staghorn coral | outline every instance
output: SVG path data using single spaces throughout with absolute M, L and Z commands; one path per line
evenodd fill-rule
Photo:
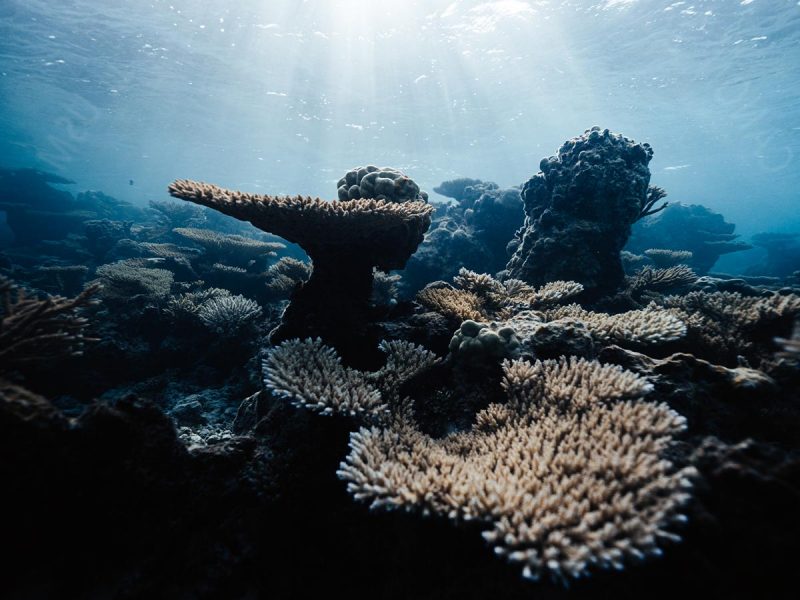
M 504 363 L 507 404 L 492 404 L 477 415 L 473 429 L 436 439 L 421 432 L 408 414 L 397 414 L 385 428 L 364 428 L 351 435 L 350 452 L 337 471 L 356 500 L 369 502 L 372 509 L 403 509 L 450 517 L 454 521 L 479 521 L 485 528 L 483 535 L 499 555 L 523 566 L 523 575 L 534 580 L 548 574 L 559 581 L 580 577 L 595 569 L 616 568 L 661 553 L 660 544 L 679 539 L 670 529 L 685 518 L 679 513 L 687 499 L 693 468 L 677 469 L 663 457 L 673 436 L 686 428 L 684 419 L 664 405 L 641 400 L 652 387 L 644 380 L 617 367 L 581 360 L 563 358 L 558 361 Z
M 141 296 L 147 299 L 161 299 L 169 295 L 173 281 L 173 274 L 169 271 L 157 268 L 148 268 L 148 261 L 132 260 L 124 260 L 102 265 L 95 271 L 102 286 L 101 294 L 104 298 L 112 300 L 127 300 L 137 296 Z
M 270 300 L 281 300 L 288 299 L 296 288 L 308 280 L 310 276 L 312 269 L 308 263 L 289 257 L 283 257 L 276 263 L 268 268 L 265 274 L 265 284 L 267 296 Z
M 703 358 L 724 364 L 737 364 L 739 355 L 757 363 L 770 354 L 772 337 L 789 333 L 793 321 L 800 313 L 800 296 L 794 294 L 782 295 L 775 293 L 765 297 L 748 297 L 736 292 L 692 292 L 682 296 L 678 295 L 665 297 L 659 303 L 687 324 L 688 329 L 687 342 L 692 352 Z
M 649 185 L 647 193 L 641 204 L 638 220 L 657 213 L 667 208 L 669 203 L 665 202 L 656 208 L 654 208 L 656 204 L 669 194 L 661 187 Z
M 551 307 L 582 292 L 584 288 L 576 282 L 556 281 L 550 282 L 537 289 L 520 280 L 510 279 L 501 282 L 488 275 L 461 268 L 454 280 L 455 289 L 446 285 L 434 284 L 418 293 L 417 300 L 425 306 L 450 318 L 469 319 L 480 321 L 503 319 L 508 319 L 521 310 Z
M 392 202 L 420 201 L 427 202 L 428 196 L 426 192 L 421 192 L 419 186 L 410 178 L 398 170 L 388 167 L 376 167 L 371 165 L 364 167 L 358 167 L 349 171 L 337 182 L 338 199 L 342 201 L 364 199 L 374 199 Z
M 685 250 L 655 249 L 651 248 L 644 251 L 644 255 L 654 262 L 656 267 L 661 269 L 675 266 L 681 264 L 685 264 L 692 259 L 693 253 L 689 251 Z
M 534 285 L 540 285 L 558 279 L 568 279 L 583 284 L 587 297 L 597 297 L 616 290 L 624 281 L 620 254 L 630 234 L 632 225 L 647 207 L 650 172 L 648 168 L 653 152 L 648 144 L 639 144 L 620 135 L 595 127 L 578 137 L 564 143 L 556 155 L 541 161 L 540 171 L 527 182 L 522 190 L 526 219 L 513 244 L 515 251 L 507 265 L 508 275 Z
M 269 390 L 278 396 L 289 399 L 293 404 L 326 415 L 334 414 L 356 416 L 368 420 L 376 420 L 387 414 L 391 409 L 400 406 L 399 389 L 401 383 L 439 362 L 435 355 L 419 346 L 403 341 L 382 342 L 379 347 L 387 356 L 386 365 L 376 372 L 364 372 L 343 366 L 337 352 L 318 339 L 289 340 L 270 350 L 263 363 L 264 383 Z
M 5 277 L 0 276 L 0 318 L 0 371 L 8 371 L 33 363 L 43 363 L 56 359 L 81 355 L 87 343 L 96 341 L 86 335 L 88 320 L 79 314 L 78 310 L 93 303 L 93 297 L 100 287 L 96 285 L 89 286 L 75 298 L 52 296 L 42 299 L 27 296 L 24 290 Z
M 206 253 L 207 262 L 228 264 L 239 267 L 246 267 L 255 261 L 264 257 L 276 257 L 276 251 L 286 247 L 281 243 L 261 241 L 235 234 L 222 234 L 211 230 L 191 228 L 176 228 L 172 231 L 180 236 L 203 247 Z
M 424 306 L 452 320 L 462 321 L 469 319 L 480 321 L 484 319 L 483 304 L 480 298 L 474 293 L 449 287 L 433 287 L 429 286 L 419 292 L 416 297 L 417 301 Z
M 638 294 L 647 291 L 661 292 L 690 285 L 696 282 L 698 277 L 691 268 L 685 265 L 679 265 L 671 267 L 654 269 L 650 267 L 646 267 L 637 272 L 628 282 L 628 288 L 631 293 Z
M 210 288 L 202 291 L 184 293 L 176 296 L 172 296 L 163 310 L 168 315 L 176 320 L 183 320 L 195 318 L 204 303 L 213 300 L 230 297 L 231 293 L 228 290 L 219 288 Z
M 173 183 L 168 190 L 173 196 L 215 209 L 300 245 L 312 260 L 313 270 L 308 281 L 294 291 L 292 301 L 283 314 L 281 323 L 270 336 L 276 342 L 295 337 L 320 336 L 349 354 L 372 337 L 369 327 L 370 301 L 373 267 L 387 271 L 403 268 L 408 258 L 416 249 L 429 225 L 433 206 L 417 201 L 397 203 L 380 200 L 325 201 L 308 197 L 279 197 L 256 195 L 227 190 L 208 184 L 180 180 Z
M 245 328 L 251 325 L 262 313 L 261 309 L 257 303 L 242 296 L 237 295 L 233 296 L 221 296 L 209 299 L 202 302 L 196 313 L 201 322 L 214 332 L 225 338 L 232 338 L 238 335 Z
M 683 320 L 671 312 L 652 303 L 642 310 L 635 310 L 613 315 L 589 311 L 577 304 L 573 304 L 545 311 L 546 321 L 554 321 L 566 318 L 575 319 L 585 324 L 594 339 L 601 344 L 618 343 L 631 343 L 639 345 L 657 345 L 681 339 L 686 335 L 687 327 Z

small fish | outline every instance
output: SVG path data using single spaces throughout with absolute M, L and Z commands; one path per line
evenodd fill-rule
M 129 180 L 129 185 L 132 186 L 134 185 L 134 180 L 132 179 Z

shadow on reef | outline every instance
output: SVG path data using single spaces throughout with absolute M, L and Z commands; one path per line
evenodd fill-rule
M 12 548 L 5 591 L 10 598 L 178 597 L 289 598 L 336 592 L 355 598 L 673 598 L 687 590 L 725 597 L 789 596 L 800 528 L 800 452 L 796 433 L 800 424 L 800 291 L 789 269 L 740 277 L 708 275 L 720 253 L 742 249 L 729 222 L 702 207 L 660 204 L 666 192 L 649 184 L 649 147 L 596 127 L 564 145 L 521 190 L 464 178 L 445 182 L 435 190 L 456 202 L 437 206 L 406 176 L 392 168 L 360 167 L 338 181 L 337 201 L 257 196 L 179 180 L 170 192 L 192 203 L 153 201 L 146 211 L 96 193 L 76 197 L 51 187 L 67 181 L 36 171 L 1 171 L 0 203 L 17 238 L 0 253 L 0 437 L 6 457 L 0 475 L 8 490 L 5 532 Z M 62 212 L 70 215 L 48 230 L 48 218 Z M 765 246 L 787 241 L 763 236 L 752 241 Z M 256 229 L 195 203 L 256 224 Z M 265 231 L 302 246 L 307 255 Z

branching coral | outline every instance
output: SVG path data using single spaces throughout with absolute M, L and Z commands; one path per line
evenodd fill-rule
M 230 264 L 234 266 L 246 267 L 253 261 L 266 256 L 276 256 L 275 251 L 285 248 L 285 245 L 281 243 L 261 241 L 235 234 L 222 234 L 211 230 L 191 228 L 175 228 L 174 232 L 182 237 L 203 247 L 208 255 L 208 262 Z
M 416 249 L 429 225 L 433 206 L 417 201 L 396 203 L 383 200 L 365 199 L 329 202 L 308 197 L 276 197 L 231 191 L 207 184 L 181 180 L 173 183 L 168 190 L 173 196 L 215 209 L 300 245 L 312 259 L 313 271 L 309 280 L 294 292 L 291 304 L 284 312 L 281 325 L 272 334 L 273 341 L 318 334 L 343 349 L 363 343 L 362 333 L 369 322 L 369 301 L 372 289 L 373 267 L 387 271 L 403 268 L 408 258 Z
M 124 260 L 99 266 L 96 273 L 102 286 L 101 293 L 106 299 L 121 300 L 127 300 L 136 296 L 154 299 L 163 298 L 169 295 L 173 281 L 173 274 L 169 271 L 157 268 L 147 268 L 147 261 L 131 260 Z
M 652 249 L 645 250 L 644 255 L 653 261 L 657 268 L 667 268 L 681 264 L 686 264 L 693 258 L 693 252 L 685 250 Z
M 449 287 L 427 287 L 419 292 L 416 297 L 418 302 L 427 308 L 444 316 L 449 319 L 461 321 L 469 319 L 480 321 L 486 318 L 483 312 L 483 304 L 481 300 L 476 294 L 467 291 L 454 289 Z
M 671 266 L 673 267 L 655 269 L 648 267 L 642 269 L 629 279 L 628 288 L 632 293 L 640 293 L 646 291 L 653 291 L 660 292 L 682 287 L 689 285 L 697 281 L 698 277 L 691 268 L 685 265 Z
M 343 366 L 337 353 L 318 339 L 288 340 L 269 351 L 263 366 L 266 387 L 275 394 L 288 399 L 294 404 L 325 415 L 339 414 L 359 417 L 368 420 L 375 420 L 387 415 L 391 407 L 396 408 L 399 403 L 399 387 L 403 382 L 439 362 L 435 355 L 419 346 L 401 341 L 383 342 L 379 348 L 388 355 L 386 365 L 375 373 L 363 372 Z
M 667 196 L 667 192 L 661 187 L 651 185 L 648 187 L 648 191 L 646 196 L 641 203 L 641 207 L 638 219 L 655 214 L 665 209 L 670 204 L 666 202 L 656 208 L 654 208 L 658 202 Z
M 385 307 L 397 304 L 397 299 L 399 292 L 399 287 L 398 285 L 401 280 L 401 276 L 397 274 L 388 274 L 379 270 L 375 270 L 373 274 L 373 288 L 371 298 L 372 305 Z
M 498 281 L 488 274 L 481 274 L 462 268 L 454 279 L 455 289 L 439 285 L 427 287 L 417 294 L 417 300 L 426 307 L 452 319 L 492 320 L 509 318 L 521 310 L 533 308 L 539 309 L 552 306 L 583 292 L 583 287 L 576 282 L 556 281 L 550 282 L 537 289 L 520 280 L 510 279 L 503 282 Z
M 231 293 L 228 290 L 219 288 L 210 288 L 208 289 L 195 292 L 190 292 L 171 297 L 164 309 L 165 313 L 177 320 L 195 318 L 198 314 L 203 304 L 209 301 L 230 297 Z
M 312 270 L 309 264 L 299 260 L 289 257 L 283 257 L 266 271 L 266 288 L 269 297 L 273 299 L 288 299 L 293 291 L 300 285 L 309 279 Z
M 746 297 L 739 293 L 723 292 L 692 292 L 686 295 L 665 297 L 660 303 L 688 325 L 688 338 L 693 353 L 713 361 L 731 365 L 738 361 L 738 356 L 743 356 L 756 363 L 767 353 L 774 336 L 788 333 L 794 319 L 800 316 L 800 296 L 793 294 L 783 295 L 775 294 L 765 297 Z
M 2 303 L 0 326 L 0 371 L 12 370 L 22 365 L 66 357 L 81 355 L 87 342 L 95 341 L 86 336 L 87 319 L 81 316 L 78 311 L 92 303 L 92 298 L 99 289 L 97 285 L 89 286 L 75 298 L 49 297 L 43 300 L 27 296 L 23 289 L 13 284 L 10 280 L 0 276 L 0 299 Z
M 202 322 L 213 331 L 223 337 L 230 338 L 234 337 L 246 327 L 252 324 L 261 314 L 261 309 L 257 303 L 240 295 L 226 296 L 210 299 L 202 303 L 197 311 L 197 315 Z
M 687 329 L 686 325 L 678 316 L 651 303 L 647 308 L 613 315 L 589 311 L 576 304 L 560 307 L 545 312 L 548 322 L 566 318 L 576 319 L 584 323 L 595 340 L 602 344 L 615 343 L 631 343 L 639 345 L 656 345 L 677 340 L 685 336 Z
M 404 509 L 445 516 L 458 521 L 475 520 L 485 524 L 484 538 L 495 547 L 496 553 L 522 565 L 525 577 L 536 579 L 547 573 L 557 580 L 583 576 L 595 568 L 617 568 L 650 555 L 659 555 L 661 542 L 678 539 L 670 527 L 683 520 L 680 511 L 688 497 L 692 469 L 679 470 L 663 457 L 673 435 L 685 429 L 684 419 L 665 406 L 641 400 L 651 387 L 646 381 L 619 368 L 583 360 L 563 359 L 532 364 L 522 361 L 506 362 L 504 385 L 510 400 L 505 404 L 493 404 L 478 414 L 472 430 L 434 439 L 421 432 L 407 414 L 397 414 L 386 428 L 364 428 L 351 435 L 351 451 L 337 473 L 356 499 L 369 502 L 373 509 Z

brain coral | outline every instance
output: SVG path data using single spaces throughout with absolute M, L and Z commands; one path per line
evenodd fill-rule
M 376 167 L 371 165 L 364 167 L 358 167 L 347 172 L 345 176 L 339 180 L 337 184 L 339 200 L 375 199 L 393 202 L 418 201 L 427 202 L 428 196 L 426 192 L 421 192 L 419 186 L 410 178 L 398 170 L 388 167 Z

